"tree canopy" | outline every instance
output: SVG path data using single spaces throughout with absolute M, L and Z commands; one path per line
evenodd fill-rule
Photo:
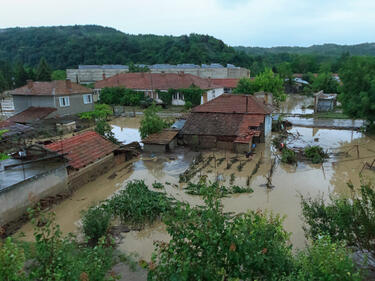
M 354 118 L 362 118 L 371 121 L 375 121 L 375 57 L 350 57 L 344 65 L 340 72 L 340 78 L 343 83 L 339 100 L 341 101 L 344 113 Z
M 37 68 L 36 73 L 36 80 L 39 81 L 51 81 L 51 78 L 52 72 L 45 58 L 43 57 L 42 57 Z

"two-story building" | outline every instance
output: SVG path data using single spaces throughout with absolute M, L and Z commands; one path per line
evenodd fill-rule
M 15 109 L 15 115 L 10 118 L 15 122 L 26 123 L 21 121 L 29 119 L 35 119 L 35 120 L 48 118 L 61 117 L 94 110 L 94 106 L 92 90 L 79 84 L 73 83 L 69 80 L 58 80 L 47 82 L 35 82 L 31 80 L 28 80 L 26 85 L 10 91 L 10 93 L 13 97 L 13 101 Z

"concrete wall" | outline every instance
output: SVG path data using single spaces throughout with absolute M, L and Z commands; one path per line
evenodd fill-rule
M 251 151 L 251 148 L 252 142 L 248 143 L 234 143 L 234 151 L 237 153 L 247 153 Z
M 33 106 L 36 107 L 55 107 L 54 97 L 52 96 L 32 96 L 18 95 L 14 95 L 13 97 L 13 101 L 15 109 L 16 114 L 25 110 L 29 107 Z
M 152 144 L 144 144 L 143 151 L 149 153 L 161 153 L 166 152 L 166 145 Z
M 243 68 L 238 67 L 234 68 L 171 68 L 155 69 L 151 69 L 151 73 L 176 73 L 183 72 L 187 74 L 192 74 L 204 78 L 237 78 L 250 77 L 250 70 Z M 95 68 L 93 69 L 67 69 L 67 79 L 69 79 L 73 82 L 84 84 L 94 83 L 94 82 L 102 80 L 105 78 L 109 78 L 119 73 L 129 72 L 125 69 L 111 69 Z
M 0 226 L 16 219 L 25 213 L 28 207 L 30 207 L 36 202 L 44 197 L 55 195 L 67 190 L 68 176 L 65 166 L 61 166 L 61 167 L 40 175 L 32 177 L 24 181 L 18 183 L 0 192 Z
M 272 119 L 271 115 L 266 115 L 265 118 L 264 130 L 264 134 L 266 137 L 270 135 L 272 131 Z
M 94 110 L 94 103 L 84 104 L 83 98 L 83 94 L 78 94 L 76 95 L 69 95 L 70 106 L 65 107 L 61 107 L 60 104 L 59 100 L 59 96 L 54 97 L 54 101 L 56 109 L 58 110 L 49 115 L 49 117 L 59 117 L 68 115 L 72 115 L 84 112 L 86 112 Z
M 94 180 L 99 176 L 105 173 L 115 166 L 115 162 L 116 164 L 115 158 L 113 153 L 93 163 L 77 171 L 69 169 L 68 171 L 69 175 L 69 187 L 71 190 L 75 190 L 79 188 L 85 184 Z

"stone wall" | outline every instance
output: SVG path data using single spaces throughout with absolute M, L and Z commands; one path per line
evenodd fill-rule
M 0 192 L 0 225 L 3 225 L 18 218 L 24 214 L 28 208 L 32 206 L 36 202 L 45 197 L 55 195 L 67 191 L 68 185 L 68 175 L 65 166 L 60 167 L 50 171 L 27 179 L 5 189 Z

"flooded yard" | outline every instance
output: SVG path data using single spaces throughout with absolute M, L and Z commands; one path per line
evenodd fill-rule
M 255 150 L 255 154 L 249 158 L 242 155 L 221 151 L 203 151 L 203 159 L 212 159 L 205 167 L 201 167 L 200 172 L 194 175 L 192 182 L 198 181 L 200 175 L 207 175 L 210 181 L 220 180 L 223 185 L 251 186 L 253 193 L 235 194 L 222 199 L 225 211 L 237 213 L 260 209 L 279 214 L 285 217 L 285 229 L 291 233 L 291 241 L 295 248 L 302 248 L 306 244 L 302 227 L 300 196 L 323 196 L 328 199 L 329 193 L 347 194 L 346 184 L 349 180 L 355 185 L 359 185 L 362 180 L 374 180 L 375 172 L 364 169 L 361 178 L 359 174 L 365 162 L 371 162 L 375 157 L 375 140 L 359 132 L 347 130 L 340 130 L 294 127 L 289 130 L 293 135 L 289 145 L 297 147 L 304 147 L 308 145 L 320 145 L 330 154 L 330 158 L 323 164 L 313 164 L 306 162 L 299 162 L 295 165 L 284 164 L 277 160 L 272 177 L 273 189 L 265 186 L 266 178 L 270 170 L 272 159 L 277 158 L 271 145 L 271 138 L 263 144 L 258 144 Z M 187 194 L 184 190 L 185 185 L 179 182 L 179 175 L 189 168 L 191 163 L 198 153 L 183 147 L 178 147 L 173 153 L 157 155 L 142 154 L 139 158 L 120 166 L 79 189 L 72 197 L 51 209 L 56 212 L 57 221 L 64 233 L 77 231 L 79 224 L 80 212 L 91 205 L 107 198 L 117 191 L 125 186 L 128 181 L 137 179 L 144 180 L 149 186 L 156 181 L 165 184 L 165 192 L 178 200 L 188 202 L 194 205 L 203 203 L 201 197 Z M 163 223 L 158 222 L 140 231 L 134 231 L 124 234 L 123 239 L 119 248 L 128 253 L 134 252 L 142 259 L 149 260 L 153 249 L 153 241 L 158 240 L 168 241 L 169 236 Z M 138 140 L 139 136 L 138 130 L 139 118 L 118 118 L 111 123 L 115 136 L 125 143 Z M 32 231 L 30 224 L 26 224 L 20 231 L 26 232 L 27 237 L 31 237 Z M 259 169 L 255 169 L 256 163 L 260 163 Z

